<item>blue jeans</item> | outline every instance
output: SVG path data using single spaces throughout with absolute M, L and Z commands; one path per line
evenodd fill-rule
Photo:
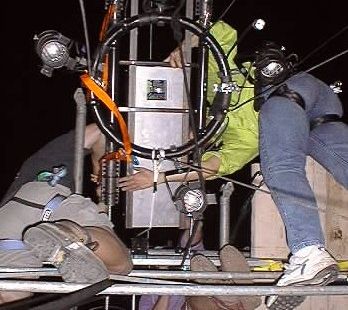
M 315 197 L 307 179 L 305 170 L 306 156 L 309 155 L 327 169 L 339 183 L 348 188 L 348 126 L 341 122 L 330 122 L 319 125 L 310 131 L 310 121 L 316 117 L 328 114 L 336 114 L 342 117 L 342 107 L 338 98 L 328 86 L 307 73 L 301 73 L 290 78 L 286 83 L 289 88 L 299 93 L 305 101 L 305 110 L 299 105 L 285 97 L 275 96 L 268 98 L 261 108 L 259 124 L 260 130 L 260 155 L 261 169 L 265 182 L 269 188 L 283 220 L 286 230 L 289 249 L 293 253 L 306 246 L 313 245 L 324 245 L 325 241 L 320 224 L 319 215 Z

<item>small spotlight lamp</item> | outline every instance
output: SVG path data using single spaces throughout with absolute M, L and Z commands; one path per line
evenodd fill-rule
M 178 211 L 186 214 L 191 215 L 195 218 L 198 218 L 202 214 L 205 209 L 207 205 L 206 199 L 205 195 L 200 186 L 196 185 L 188 185 L 182 184 L 184 185 L 179 186 L 176 191 L 174 195 L 174 203 Z
M 35 46 L 36 51 L 40 58 L 42 62 L 42 68 L 40 72 L 46 76 L 51 77 L 54 70 L 59 68 L 66 67 L 69 69 L 73 69 L 78 61 L 70 57 L 70 53 L 69 52 L 72 45 L 72 41 L 60 33 L 54 30 L 48 30 L 34 36 Z

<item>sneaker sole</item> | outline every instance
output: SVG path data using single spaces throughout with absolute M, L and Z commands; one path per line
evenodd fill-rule
M 300 282 L 295 283 L 290 285 L 300 286 L 305 285 L 314 285 L 323 286 L 335 281 L 337 279 L 339 274 L 339 270 L 337 265 L 333 264 L 333 265 L 328 266 L 319 272 L 311 279 Z
M 339 272 L 337 265 L 330 265 L 322 270 L 313 277 L 312 279 L 304 281 L 291 284 L 289 285 L 298 286 L 311 285 L 320 286 L 324 286 L 334 281 L 338 278 Z M 294 309 L 304 302 L 306 296 L 279 296 L 267 309 L 274 310 L 290 310 Z
M 58 270 L 64 281 L 78 283 L 94 283 L 109 278 L 109 274 L 103 262 L 89 249 L 84 245 L 70 241 L 59 229 L 52 225 L 45 225 L 46 223 L 29 228 L 23 236 L 25 242 L 27 242 L 32 248 L 41 261 L 47 261 L 53 264 Z M 60 258 L 62 259 L 57 259 L 57 253 Z
M 306 297 L 304 296 L 278 296 L 278 298 L 266 309 L 273 310 L 291 310 L 296 308 L 301 304 L 303 303 Z

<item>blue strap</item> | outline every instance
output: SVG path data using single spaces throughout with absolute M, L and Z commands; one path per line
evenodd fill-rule
M 23 250 L 28 249 L 28 247 L 24 242 L 20 240 L 10 239 L 6 239 L 4 240 L 0 240 L 0 250 Z
M 67 197 L 62 195 L 58 194 L 52 198 L 46 205 L 42 212 L 41 219 L 43 221 L 48 221 L 54 211 L 54 210 L 58 208 L 62 201 L 66 199 L 66 198 Z

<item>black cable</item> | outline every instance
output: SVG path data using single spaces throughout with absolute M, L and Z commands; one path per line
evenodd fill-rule
M 184 56 L 181 44 L 182 42 L 182 37 L 181 28 L 179 23 L 177 19 L 180 11 L 183 7 L 185 3 L 185 0 L 181 0 L 179 6 L 174 12 L 172 16 L 171 26 L 173 31 L 173 35 L 178 45 L 182 65 L 183 63 L 182 69 L 184 81 L 184 84 L 187 100 L 189 107 L 189 117 L 191 125 L 193 135 L 193 139 L 195 147 L 196 159 L 199 165 L 201 165 L 201 161 L 200 158 L 201 152 L 198 146 L 198 135 L 195 124 L 194 113 L 193 115 L 194 108 L 192 102 L 189 86 L 187 74 L 184 64 Z M 198 177 L 202 187 L 203 195 L 206 195 L 205 190 L 205 182 L 202 173 L 198 173 Z
M 179 14 L 182 9 L 183 8 L 186 1 L 187 0 L 181 0 L 178 6 L 175 10 L 172 15 L 172 19 L 171 24 L 174 36 L 174 39 L 179 43 L 180 43 L 182 39 L 182 35 L 180 30 L 180 26 L 177 19 L 179 16 Z
M 127 16 L 129 4 L 129 0 L 125 0 L 124 9 L 124 18 L 128 17 Z
M 86 14 L 83 0 L 79 0 L 81 12 L 82 19 L 84 32 L 85 39 L 86 45 L 86 50 L 87 60 L 86 58 L 87 64 L 88 72 L 91 72 L 92 67 L 91 66 L 91 59 L 90 46 L 88 30 L 86 18 Z
M 229 111 L 233 111 L 237 110 L 246 104 L 251 102 L 255 100 L 256 99 L 262 98 L 262 94 L 263 95 L 268 92 L 274 89 L 275 91 L 275 89 L 283 84 L 285 84 L 288 79 L 297 74 L 293 74 L 295 75 L 292 75 L 283 81 L 279 83 L 269 86 L 271 87 L 266 88 L 262 91 L 256 95 L 248 99 L 240 104 L 236 106 L 232 109 L 229 109 Z
M 247 81 L 251 84 L 255 84 L 255 80 L 251 75 L 250 73 L 252 69 L 252 64 L 251 62 L 248 71 L 245 66 L 243 64 L 238 57 L 238 55 L 236 55 L 236 56 L 233 60 L 241 74 L 246 78 L 245 83 L 247 79 Z M 248 87 L 243 87 L 246 88 Z
M 305 71 L 305 72 L 309 72 L 333 60 L 334 60 L 339 57 L 342 56 L 348 52 L 348 49 L 345 50 L 330 58 L 310 68 L 306 70 Z
M 184 248 L 182 260 L 180 266 L 181 267 L 183 267 L 186 260 L 193 240 L 196 234 L 200 220 L 194 220 L 194 223 L 192 228 L 192 232 L 186 243 Z
M 215 173 L 211 175 L 219 179 L 223 180 L 237 184 L 247 188 L 256 190 L 269 194 L 271 193 L 267 190 L 262 189 L 256 186 L 247 184 L 230 178 L 224 176 L 218 175 Z M 190 164 L 182 161 L 176 161 L 178 162 L 185 166 L 189 167 L 193 170 L 197 171 L 201 170 L 201 171 L 209 173 L 214 172 L 213 170 L 207 168 L 199 167 Z
M 256 192 L 256 188 L 252 190 L 251 189 L 240 209 L 240 213 L 238 217 L 235 225 L 232 230 L 230 234 L 230 243 L 235 245 L 236 241 L 237 233 L 238 233 L 240 226 L 252 209 L 250 208 L 252 199 Z M 258 175 L 260 175 L 260 171 L 258 171 L 252 176 L 251 181 L 252 184 L 253 182 Z M 260 187 L 264 184 L 262 182 L 256 187 Z
M 344 27 L 338 32 L 332 36 L 327 40 L 325 41 L 311 52 L 301 60 L 298 64 L 299 65 L 300 65 L 306 61 L 308 59 L 314 54 L 317 52 L 334 39 L 340 35 L 348 29 L 348 25 Z
M 234 111 L 240 108 L 246 104 L 251 102 L 255 100 L 256 99 L 261 98 L 263 94 L 272 90 L 273 89 L 274 89 L 285 83 L 286 83 L 286 81 L 294 75 L 291 75 L 290 77 L 280 83 L 273 85 L 270 87 L 264 90 L 257 95 L 253 97 L 248 99 L 240 104 L 229 110 L 230 111 Z M 339 53 L 332 57 L 331 57 L 324 61 L 306 70 L 301 71 L 303 72 L 307 72 L 307 73 L 313 70 L 338 58 L 348 53 L 348 49 L 345 50 Z
M 183 267 L 190 249 L 193 240 L 196 235 L 198 229 L 198 225 L 200 220 L 194 220 L 194 224 L 192 228 L 192 233 L 188 240 L 187 241 L 183 249 L 183 257 L 181 262 L 180 267 Z M 165 174 L 164 178 L 165 184 L 170 195 L 173 201 L 175 197 L 174 196 L 169 185 L 169 183 Z M 190 169 L 186 172 L 186 177 L 190 171 Z M 203 192 L 203 195 L 205 195 L 205 192 Z
M 321 49 L 331 41 L 340 35 L 348 29 L 348 25 L 344 27 L 334 35 L 320 45 L 316 48 L 299 62 L 297 65 L 297 67 L 302 64 L 315 53 L 319 51 Z M 257 95 L 243 102 L 237 106 L 230 110 L 230 111 L 234 111 L 240 108 L 246 104 L 255 100 L 256 99 L 261 98 L 263 94 L 274 88 L 278 87 L 281 84 L 286 82 L 286 80 L 281 83 L 273 85 L 269 88 L 263 91 Z M 344 51 L 339 53 L 334 56 L 329 58 L 314 66 L 306 70 L 303 71 L 305 72 L 309 72 L 341 56 L 342 56 L 348 52 L 348 50 L 344 50 Z
M 219 17 L 218 15 L 218 18 L 216 18 L 217 21 L 222 20 L 224 17 L 228 12 L 236 1 L 237 0 L 232 0 L 231 2 Z M 215 25 L 216 21 L 215 23 L 212 23 L 205 31 L 202 35 L 203 35 L 209 32 L 211 28 Z
M 232 0 L 231 2 L 223 12 L 217 19 L 218 20 L 224 19 L 223 18 L 228 12 L 234 4 L 236 1 L 237 0 Z M 209 28 L 208 31 L 210 30 Z
M 252 80 L 254 83 L 254 79 L 250 80 L 249 77 L 251 77 L 252 64 L 250 62 L 250 65 L 245 74 L 242 73 L 244 77 L 244 79 L 243 83 L 240 87 L 241 89 L 238 96 L 237 102 L 235 104 L 231 104 L 231 106 L 233 106 L 238 105 L 241 99 L 242 91 L 243 88 L 245 88 L 245 85 L 247 81 L 251 82 Z M 244 65 L 243 68 L 245 68 Z
M 0 307 L 1 310 L 16 310 L 31 309 L 32 306 L 48 302 L 54 299 L 57 299 L 61 297 L 61 294 L 53 293 L 51 294 L 47 294 L 35 296 L 31 296 L 24 299 L 3 304 Z
M 189 89 L 187 74 L 185 69 L 184 67 L 182 68 L 183 72 L 185 89 L 187 95 L 187 99 L 189 107 L 189 114 L 191 126 L 192 127 L 193 139 L 195 146 L 196 158 L 198 165 L 201 165 L 201 152 L 198 146 L 198 134 L 196 129 L 194 116 L 193 111 L 194 110 L 193 106 Z M 205 184 L 204 179 L 202 173 L 198 173 L 198 177 L 202 187 L 203 193 L 204 196 L 205 194 Z M 180 56 L 182 60 L 182 62 L 184 58 L 182 49 L 180 45 L 179 44 Z
M 235 49 L 238 44 L 239 46 L 239 44 L 249 32 L 253 27 L 253 23 L 249 25 L 245 29 L 233 44 L 229 50 L 226 54 L 227 59 L 228 58 L 233 50 Z
M 190 249 L 193 240 L 196 235 L 198 229 L 198 225 L 200 220 L 194 220 L 194 224 L 192 229 L 192 233 L 188 240 L 187 241 L 183 249 L 183 254 L 182 252 L 183 257 L 181 262 L 180 267 L 183 267 Z M 169 183 L 166 177 L 166 175 L 164 179 L 168 192 L 169 192 L 172 199 L 174 202 L 174 196 L 169 185 Z M 190 171 L 189 169 L 186 173 L 186 176 Z
M 68 309 L 72 307 L 80 304 L 87 299 L 99 293 L 114 284 L 114 280 L 106 279 L 93 284 L 88 286 L 84 288 L 63 296 L 60 299 L 52 301 L 36 307 L 31 308 L 31 310 L 45 310 L 49 309 L 60 310 Z
M 239 231 L 241 225 L 249 213 L 250 209 L 251 201 L 256 191 L 254 189 L 247 197 L 244 202 L 240 208 L 240 212 L 236 223 L 233 227 L 232 231 L 231 231 L 229 240 L 232 245 L 236 243 L 237 235 Z

